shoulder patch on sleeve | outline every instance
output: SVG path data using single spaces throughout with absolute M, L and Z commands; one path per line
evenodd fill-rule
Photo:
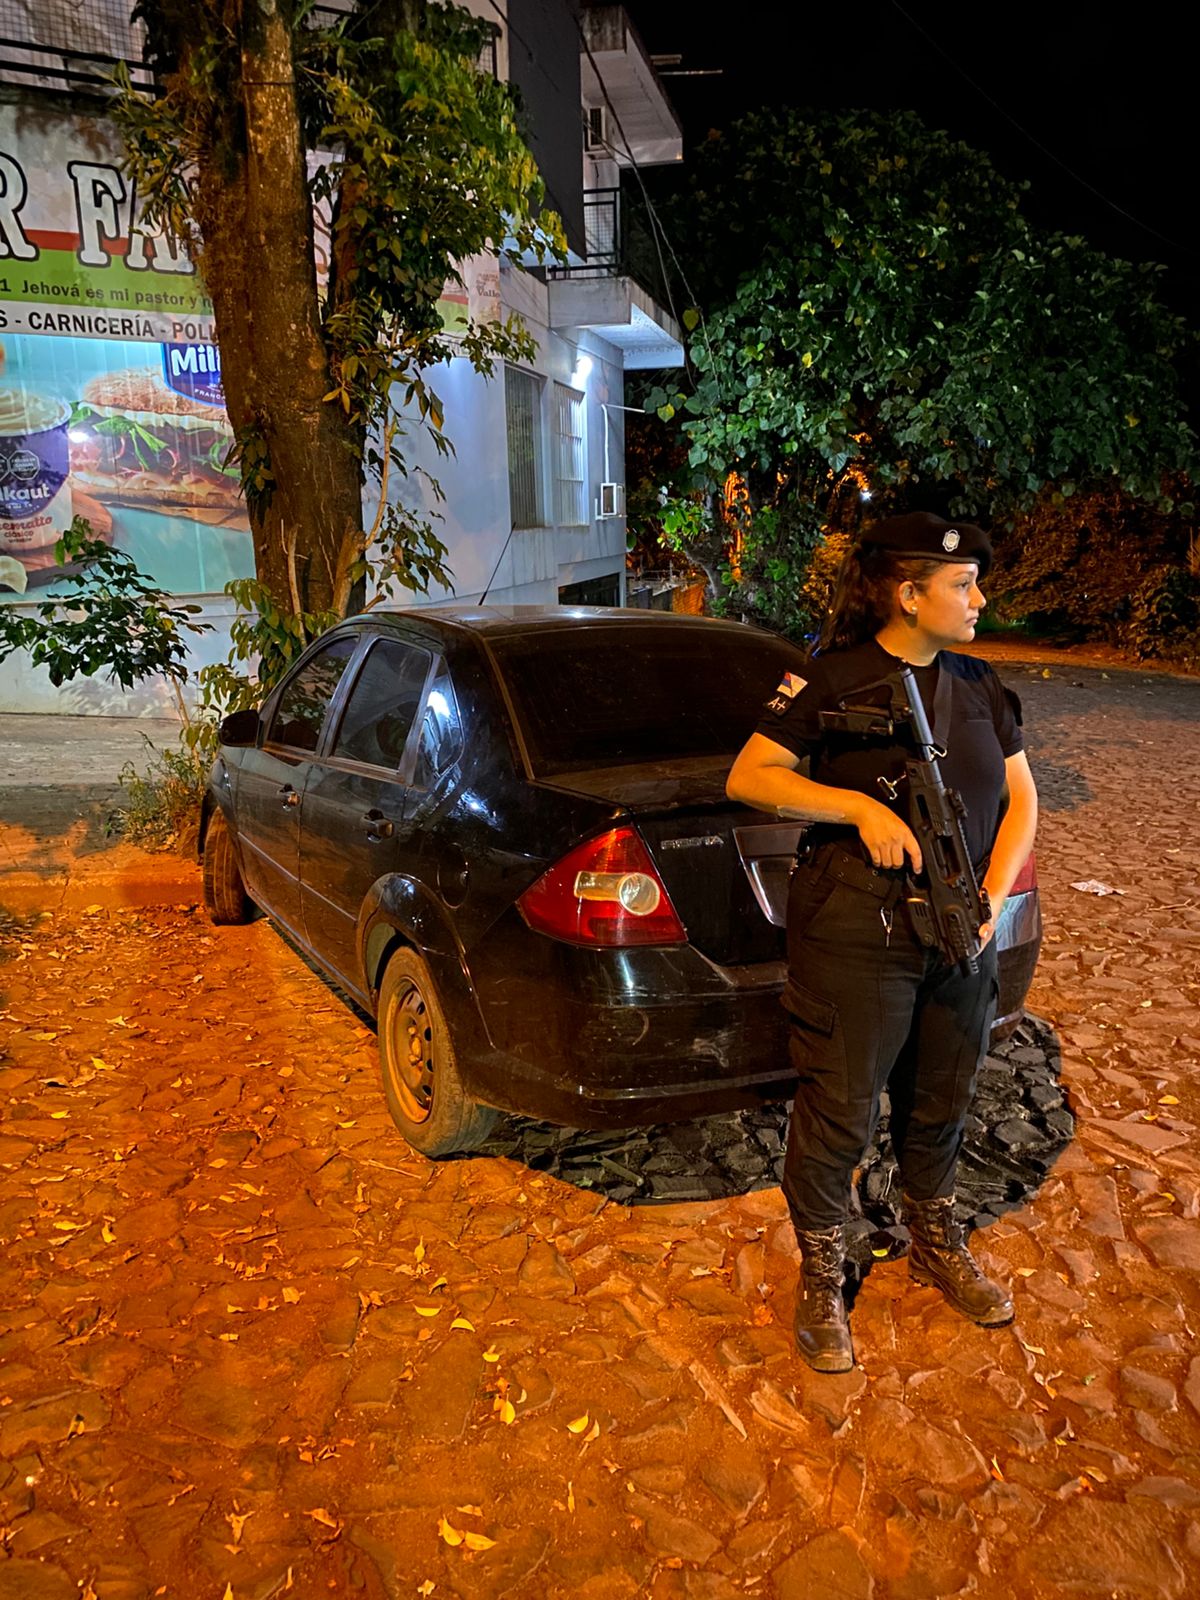
M 807 685 L 806 680 L 791 672 L 786 672 L 771 699 L 767 701 L 764 709 L 779 717 L 784 716 L 790 708 L 793 700 Z

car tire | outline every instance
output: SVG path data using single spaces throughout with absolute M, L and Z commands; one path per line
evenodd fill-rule
M 384 1091 L 390 1113 L 412 1148 L 432 1159 L 475 1149 L 487 1139 L 498 1117 L 497 1111 L 472 1099 L 463 1088 L 451 1032 L 429 968 L 415 951 L 405 948 L 397 951 L 388 962 L 381 984 L 377 1019 L 379 1053 Z
M 210 816 L 204 837 L 203 858 L 203 895 L 206 908 L 213 923 L 221 925 L 246 923 L 252 918 L 254 908 L 245 888 L 237 862 L 231 835 L 223 813 L 216 808 Z

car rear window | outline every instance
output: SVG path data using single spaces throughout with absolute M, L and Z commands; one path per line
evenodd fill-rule
M 734 756 L 754 730 L 764 702 L 770 697 L 785 670 L 795 670 L 803 657 L 798 646 L 751 628 L 742 631 L 663 623 L 599 625 L 501 637 L 492 641 L 536 775 L 545 776 L 600 767 L 688 757 Z

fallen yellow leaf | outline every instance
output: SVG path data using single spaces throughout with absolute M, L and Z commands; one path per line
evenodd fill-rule
M 1158 1104 L 1168 1106 L 1177 1105 L 1180 1103 L 1177 1097 L 1171 1094 L 1167 1094 L 1159 1098 Z
M 451 1330 L 458 1329 L 468 1331 L 475 1331 L 474 1325 L 465 1317 L 460 1316 L 455 1318 L 451 1324 Z
M 84 1418 L 77 1413 L 73 1418 L 68 1428 L 67 1437 L 69 1440 L 86 1431 L 86 1424 Z
M 64 1110 L 50 1112 L 50 1116 L 52 1120 L 60 1120 L 68 1118 L 70 1114 L 68 1111 Z
M 463 1542 L 470 1551 L 483 1551 L 494 1547 L 496 1541 L 477 1533 L 466 1531 L 462 1536 Z
M 482 1508 L 475 1505 L 465 1504 L 455 1507 L 456 1510 L 465 1514 L 481 1517 L 483 1514 Z
M 325 1507 L 318 1507 L 304 1513 L 306 1515 L 322 1525 L 335 1529 L 339 1528 L 340 1525 L 336 1516 L 331 1515 Z
M 293 1287 L 287 1286 L 282 1289 L 282 1297 L 285 1302 L 289 1304 L 294 1304 L 298 1302 L 301 1297 L 301 1291 Z
M 591 1429 L 585 1437 L 584 1443 L 590 1443 L 595 1441 L 600 1435 L 601 1430 L 599 1422 L 594 1421 Z
M 425 1260 L 426 1252 L 423 1237 L 413 1251 L 414 1259 L 419 1263 Z
M 231 1584 L 227 1582 L 226 1589 L 222 1598 L 222 1600 L 235 1600 L 234 1593 Z
M 483 1360 L 490 1363 L 498 1363 L 501 1357 L 501 1353 L 493 1347 L 483 1353 Z
M 225 1519 L 229 1524 L 231 1529 L 233 1542 L 235 1546 L 239 1545 L 246 1522 L 255 1514 L 251 1512 L 242 1514 L 235 1511 L 227 1514 Z
M 567 1423 L 568 1430 L 575 1434 L 579 1434 L 588 1428 L 591 1419 L 587 1412 L 581 1416 Z
M 573 1514 L 576 1508 L 576 1504 L 573 1489 L 573 1483 L 569 1481 L 568 1486 L 567 1508 L 569 1512 Z
M 500 1401 L 496 1409 L 498 1410 L 500 1421 L 506 1425 L 512 1425 L 516 1419 L 516 1410 L 511 1401 L 505 1399 Z
M 102 1228 L 102 1238 L 105 1243 L 111 1243 L 115 1242 L 116 1236 L 110 1225 L 115 1219 L 113 1218 L 106 1218 L 103 1223 Z
M 443 1307 L 437 1306 L 415 1306 L 414 1309 L 419 1316 L 430 1318 L 439 1315 Z
M 463 1534 L 452 1526 L 443 1515 L 439 1520 L 438 1531 L 442 1540 L 452 1547 L 457 1547 L 463 1543 Z

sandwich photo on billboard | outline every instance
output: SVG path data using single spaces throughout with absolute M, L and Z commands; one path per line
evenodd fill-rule
M 223 407 L 199 401 L 168 387 L 152 368 L 136 368 L 97 375 L 86 384 L 72 414 L 69 433 L 72 484 L 101 502 L 134 506 L 211 521 L 247 523 L 239 469 L 230 458 L 235 438 Z

